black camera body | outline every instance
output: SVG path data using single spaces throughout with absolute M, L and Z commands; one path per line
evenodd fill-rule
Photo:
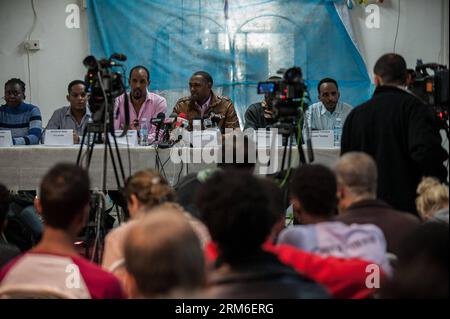
M 90 95 L 89 100 L 89 105 L 92 115 L 93 122 L 96 124 L 100 124 L 104 123 L 105 111 L 108 111 L 112 120 L 113 108 L 113 99 L 121 95 L 125 92 L 125 87 L 120 73 L 112 71 L 112 68 L 118 66 L 123 66 L 113 60 L 125 61 L 126 57 L 122 54 L 112 54 L 110 58 L 98 60 L 93 56 L 89 56 L 84 59 L 83 63 L 88 70 L 85 78 L 85 82 L 87 86 L 87 90 Z
M 304 108 L 305 106 L 303 102 L 305 94 L 307 89 L 302 76 L 302 71 L 300 67 L 293 67 L 285 71 L 283 69 L 277 72 L 283 74 L 283 79 L 261 82 L 259 82 L 257 88 L 258 94 L 268 94 L 273 96 L 272 103 L 273 104 L 268 106 L 273 109 L 273 116 L 274 120 L 283 123 L 288 123 L 297 122 L 303 106 Z
M 445 127 L 449 118 L 449 71 L 446 66 L 435 63 L 422 64 L 422 60 L 418 60 L 415 70 L 415 78 L 410 88 L 413 93 L 420 98 L 423 102 L 431 107 L 435 118 L 441 127 Z M 428 70 L 432 70 L 433 74 L 428 73 Z

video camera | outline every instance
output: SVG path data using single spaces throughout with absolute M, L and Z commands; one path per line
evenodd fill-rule
M 447 122 L 449 118 L 449 101 L 448 97 L 449 89 L 449 71 L 446 66 L 435 63 L 431 63 L 423 64 L 422 60 L 418 59 L 415 71 L 415 79 L 409 89 L 425 103 L 431 107 L 436 120 L 437 120 L 441 128 L 448 128 Z M 433 74 L 428 73 L 428 70 L 433 71 Z
M 303 105 L 303 99 L 307 89 L 302 76 L 302 71 L 300 67 L 293 67 L 287 70 L 281 69 L 276 73 L 283 74 L 283 79 L 267 81 L 258 83 L 257 90 L 258 94 L 271 94 L 273 97 L 272 103 L 269 107 L 273 108 L 273 119 L 282 123 L 288 123 L 295 122 L 299 119 L 300 110 Z
M 123 65 L 114 61 L 124 61 L 128 58 L 125 55 L 116 53 L 111 55 L 109 59 L 104 59 L 98 60 L 93 56 L 89 56 L 84 59 L 83 63 L 88 70 L 85 79 L 88 93 L 90 93 L 89 102 L 90 109 L 92 113 L 92 118 L 94 123 L 98 124 L 104 123 L 105 111 L 105 104 L 107 106 L 110 117 L 110 123 L 112 123 L 113 107 L 113 99 L 121 95 L 125 92 L 125 87 L 120 73 L 111 71 L 113 67 L 121 66 Z

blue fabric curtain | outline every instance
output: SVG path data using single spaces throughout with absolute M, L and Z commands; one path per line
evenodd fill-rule
M 356 105 L 366 100 L 371 92 L 370 80 L 362 58 L 347 33 L 335 9 L 333 1 L 327 0 L 141 0 L 134 1 L 116 0 L 88 0 L 89 37 L 91 54 L 97 57 L 106 57 L 115 52 L 127 54 L 128 58 L 126 65 L 128 69 L 138 64 L 146 65 L 151 71 L 151 90 L 183 93 L 187 88 L 189 78 L 194 71 L 205 70 L 213 76 L 214 86 L 220 93 L 232 97 L 241 120 L 248 105 L 263 99 L 256 92 L 256 84 L 277 72 L 281 68 L 288 68 L 295 65 L 301 67 L 313 101 L 317 101 L 317 82 L 324 77 L 336 78 L 340 87 L 342 101 Z

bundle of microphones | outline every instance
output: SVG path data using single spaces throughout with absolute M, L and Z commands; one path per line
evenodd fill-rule
M 173 113 L 167 118 L 164 113 L 161 112 L 154 118 L 150 120 L 151 125 L 157 126 L 156 127 L 155 141 L 151 144 L 157 144 L 159 148 L 165 148 L 172 147 L 183 139 L 183 132 L 189 128 L 189 122 L 186 117 L 186 113 Z M 199 119 L 203 124 L 201 128 L 206 129 L 215 128 L 219 129 L 218 125 L 220 121 L 224 119 L 224 115 L 216 114 L 212 111 L 207 118 Z M 193 119 L 194 122 L 197 119 Z

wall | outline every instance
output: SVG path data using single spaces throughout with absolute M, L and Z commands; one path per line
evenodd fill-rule
M 84 77 L 85 69 L 82 64 L 82 60 L 88 53 L 87 23 L 81 0 L 34 0 L 37 14 L 37 23 L 31 38 L 41 40 L 42 50 L 30 54 L 30 82 L 28 70 L 27 55 L 22 44 L 33 24 L 33 13 L 30 0 L 18 0 L 12 1 L 0 0 L 0 84 L 12 77 L 19 77 L 27 83 L 27 100 L 41 107 L 45 125 L 55 108 L 65 105 L 66 87 L 71 80 Z M 405 56 L 409 66 L 414 67 L 417 58 L 423 58 L 424 62 L 440 62 L 448 65 L 448 0 L 400 0 L 400 22 L 395 51 Z M 385 0 L 384 4 L 380 5 L 380 29 L 368 29 L 365 24 L 366 14 L 362 6 L 357 6 L 349 12 L 359 46 L 367 66 L 371 71 L 377 58 L 384 53 L 393 51 L 399 0 Z M 80 5 L 81 29 L 67 29 L 64 23 L 68 15 L 65 11 L 66 5 L 73 3 Z
M 433 62 L 449 65 L 448 32 L 449 13 L 448 8 L 449 4 L 448 0 L 385 0 L 383 4 L 379 4 L 380 12 L 380 28 L 369 29 L 366 25 L 366 19 L 369 14 L 365 12 L 365 6 L 356 5 L 350 12 L 351 21 L 360 51 L 364 58 L 370 74 L 377 59 L 384 53 L 395 52 L 405 57 L 408 67 L 414 68 L 418 58 L 422 58 L 424 63 Z M 397 22 L 398 26 L 397 42 L 394 41 L 397 31 Z
M 26 52 L 23 47 L 23 43 L 33 24 L 33 12 L 30 0 L 18 0 L 12 1 L 0 0 L 0 82 L 3 97 L 3 84 L 10 78 L 19 76 L 26 84 L 26 100 L 40 107 L 45 125 L 56 108 L 66 105 L 67 86 L 70 81 L 84 76 L 85 70 L 81 60 L 88 54 L 88 41 L 85 15 L 82 9 L 81 1 L 73 0 L 34 0 L 37 17 L 37 24 L 30 38 L 40 40 L 42 50 L 30 53 L 29 60 L 30 74 L 28 70 L 28 61 Z M 66 18 L 69 14 L 65 12 L 66 6 L 72 3 L 80 4 L 80 29 L 68 29 L 65 24 Z M 29 75 L 31 80 L 31 91 L 30 86 Z M 4 103 L 3 99 L 0 104 Z

